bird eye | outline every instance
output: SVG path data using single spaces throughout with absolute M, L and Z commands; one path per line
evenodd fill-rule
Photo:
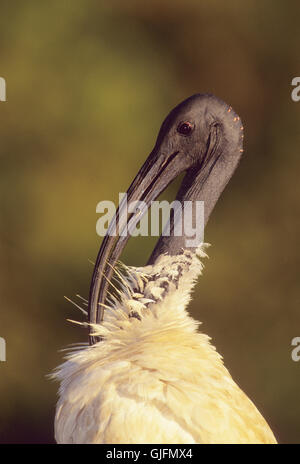
M 178 125 L 177 130 L 180 134 L 185 135 L 185 136 L 190 135 L 194 128 L 194 125 L 191 123 L 187 121 L 186 122 L 182 122 Z

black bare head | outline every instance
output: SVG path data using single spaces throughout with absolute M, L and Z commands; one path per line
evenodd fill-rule
M 130 235 L 125 230 L 132 231 L 150 205 L 171 182 L 182 172 L 187 172 L 177 195 L 178 201 L 204 201 L 204 222 L 206 223 L 218 198 L 235 170 L 242 153 L 243 128 L 240 119 L 228 105 L 214 96 L 206 94 L 197 94 L 187 99 L 174 108 L 163 122 L 154 148 L 127 191 L 127 202 L 137 201 L 143 201 L 146 206 L 144 212 L 127 213 L 127 208 L 121 203 L 102 243 L 95 266 L 90 290 L 89 309 L 89 323 L 100 323 L 103 316 L 102 305 L 105 301 L 108 287 L 107 281 L 111 278 L 112 267 L 118 259 Z M 153 262 L 160 253 L 177 254 L 185 245 L 185 236 L 172 236 L 160 238 L 153 252 L 149 262 Z M 95 341 L 91 336 L 91 343 Z M 112 235 L 117 230 L 117 235 Z

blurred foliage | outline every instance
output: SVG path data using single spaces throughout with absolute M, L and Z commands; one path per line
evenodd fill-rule
M 110 2 L 86 0 L 41 2 L 31 0 L 1 3 L 0 30 L 0 74 L 7 81 L 7 103 L 0 103 L 1 168 L 0 173 L 0 278 L 0 334 L 7 341 L 7 363 L 0 363 L 0 443 L 53 442 L 53 420 L 57 386 L 45 377 L 62 359 L 61 349 L 71 343 L 86 340 L 86 332 L 67 324 L 66 319 L 81 317 L 62 297 L 79 293 L 87 298 L 92 269 L 88 259 L 94 260 L 100 243 L 95 231 L 97 202 L 104 199 L 118 200 L 118 192 L 124 192 L 152 147 L 162 120 L 172 107 L 192 93 L 211 92 L 230 103 L 242 118 L 245 126 L 245 153 L 239 168 L 215 209 L 206 232 L 206 240 L 213 244 L 204 274 L 197 287 L 191 307 L 192 314 L 203 321 L 203 330 L 211 336 L 234 378 L 252 399 L 268 420 L 280 442 L 299 443 L 299 404 L 300 364 L 291 360 L 291 338 L 300 335 L 300 292 L 298 280 L 299 258 L 299 181 L 300 105 L 291 101 L 291 79 L 299 74 L 299 2 L 244 1 L 210 2 L 168 0 L 147 2 L 116 0 Z M 144 264 L 153 246 L 153 240 L 138 238 L 131 240 L 124 256 L 125 263 L 137 265 Z

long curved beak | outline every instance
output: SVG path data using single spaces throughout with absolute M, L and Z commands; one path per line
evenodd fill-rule
M 88 314 L 89 312 L 89 323 L 93 324 L 102 322 L 103 316 L 103 304 L 106 298 L 109 282 L 112 276 L 113 271 L 113 267 L 120 256 L 130 236 L 130 232 L 134 230 L 136 226 L 150 206 L 151 201 L 155 200 L 177 176 L 189 166 L 184 166 L 187 162 L 184 157 L 180 157 L 178 151 L 172 151 L 167 154 L 163 154 L 158 142 L 128 189 L 127 194 L 121 202 L 111 223 L 101 245 L 94 268 L 90 290 Z M 128 213 L 128 205 L 134 201 L 143 201 L 146 207 L 133 213 Z M 90 335 L 90 340 L 91 344 L 96 342 L 95 338 Z

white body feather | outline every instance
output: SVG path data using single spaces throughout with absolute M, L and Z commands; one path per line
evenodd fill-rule
M 95 335 L 102 336 L 104 340 L 92 346 L 87 346 L 69 355 L 65 363 L 58 368 L 53 376 L 61 382 L 55 420 L 55 435 L 57 443 L 108 443 L 112 444 L 127 443 L 185 444 L 192 443 L 276 443 L 273 433 L 254 405 L 236 384 L 223 364 L 221 357 L 210 343 L 209 337 L 197 331 L 199 323 L 190 317 L 186 310 L 194 284 L 202 269 L 202 265 L 198 257 L 205 257 L 202 245 L 196 255 L 188 252 L 173 257 L 160 256 L 153 266 L 141 268 L 128 268 L 131 276 L 125 280 L 121 301 L 115 303 L 113 309 L 106 309 L 103 324 L 93 326 Z

